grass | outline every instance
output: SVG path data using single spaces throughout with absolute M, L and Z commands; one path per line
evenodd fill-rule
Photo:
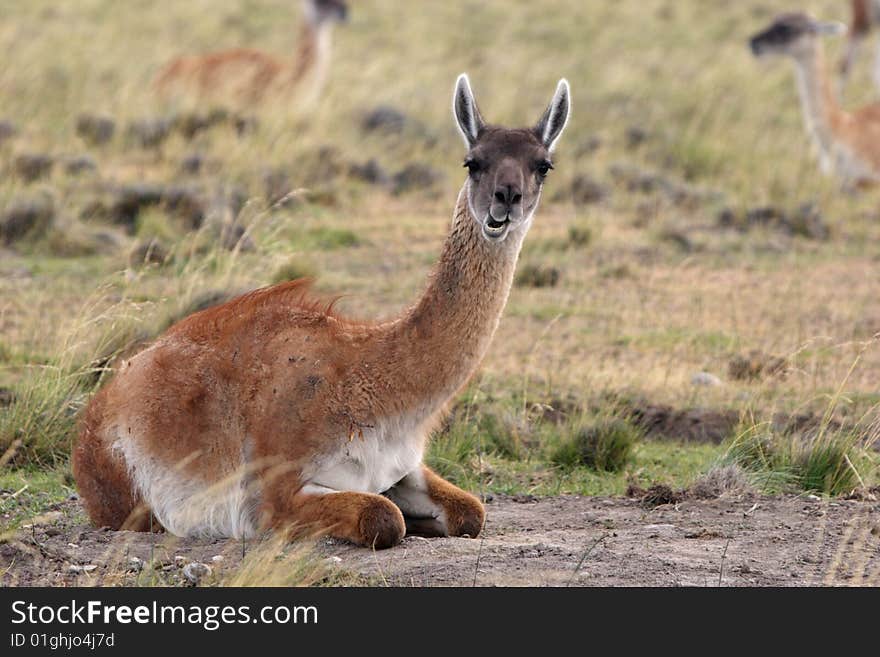
M 754 425 L 743 430 L 730 444 L 723 461 L 737 465 L 750 474 L 758 487 L 767 492 L 790 492 L 794 490 L 835 496 L 849 494 L 865 485 L 865 479 L 877 466 L 877 459 L 863 449 L 863 436 L 855 431 L 821 431 L 812 436 L 794 435 L 776 432 L 765 425 Z
M 643 439 L 643 431 L 628 420 L 617 418 L 603 418 L 595 422 L 580 425 L 560 442 L 552 452 L 550 458 L 551 462 L 564 468 L 583 466 L 602 472 L 618 472 L 624 469 L 630 461 L 636 443 Z
M 70 497 L 75 491 L 75 486 L 68 468 L 63 466 L 52 468 L 32 468 L 12 470 L 7 469 L 0 471 L 0 542 L 12 531 L 33 518 L 46 512 L 46 510 Z
M 814 491 L 836 496 L 880 481 L 876 454 L 834 426 L 877 427 L 880 371 L 877 192 L 842 194 L 836 182 L 821 175 L 807 145 L 790 66 L 754 61 L 744 43 L 769 20 L 772 10 L 756 0 L 737 3 L 655 0 L 638 3 L 576 2 L 430 3 L 403 14 L 392 0 L 363 0 L 352 7 L 352 22 L 336 31 L 326 93 L 308 112 L 293 99 L 246 110 L 258 123 L 243 137 L 227 126 L 209 129 L 189 142 L 177 133 L 158 148 L 135 147 L 125 137 L 130 121 L 160 118 L 186 108 L 158 102 L 149 81 L 174 56 L 233 46 L 255 47 L 285 56 L 292 51 L 297 15 L 289 0 L 160 2 L 141 12 L 111 0 L 35 1 L 5 7 L 0 49 L 11 63 L 0 71 L 0 118 L 18 126 L 19 136 L 0 145 L 0 212 L 16 200 L 48 195 L 57 211 L 54 224 L 0 252 L 0 387 L 11 388 L 17 401 L 0 409 L 0 453 L 16 448 L 0 469 L 0 488 L 20 493 L 10 523 L 60 498 L 77 411 L 106 375 L 105 367 L 134 340 L 148 339 L 210 299 L 316 273 L 318 292 L 342 296 L 336 310 L 360 318 L 388 319 L 415 301 L 438 254 L 461 181 L 462 147 L 448 110 L 454 76 L 467 70 L 486 119 L 520 126 L 536 121 L 562 75 L 573 85 L 573 111 L 525 247 L 517 280 L 491 349 L 450 426 L 432 440 L 427 460 L 437 471 L 473 492 L 621 495 L 630 481 L 685 487 L 720 464 L 738 464 L 767 491 Z M 240 193 L 245 203 L 236 220 L 254 242 L 254 250 L 224 248 L 215 224 L 190 233 L 160 205 L 141 211 L 132 235 L 84 212 L 117 184 L 179 184 L 181 161 L 195 153 L 206 163 L 186 184 Z M 821 437 L 781 434 L 756 421 L 723 446 L 651 441 L 592 407 L 621 394 L 680 409 L 734 409 L 766 420 L 777 413 L 815 415 L 827 421 Z M 739 219 L 755 208 L 771 206 L 790 212 L 813 202 L 828 230 L 827 239 L 811 239 L 809 226 L 722 227 L 717 218 L 727 208 Z M 9 172 L 18 153 L 91 154 L 99 170 L 85 178 L 67 176 L 59 165 L 48 179 L 28 184 Z M 394 193 L 349 177 L 350 168 L 372 159 L 392 176 L 413 163 L 436 169 L 439 181 L 426 193 Z M 728 377 L 731 358 L 753 352 L 789 356 L 785 376 Z M 92 149 L 75 134 L 76 117 L 86 111 L 116 120 L 116 139 Z M 362 130 L 363 115 L 380 105 L 392 105 L 411 120 L 401 135 Z M 587 418 L 546 423 L 531 409 L 567 399 L 586 400 Z M 169 253 L 162 266 L 130 262 L 136 246 L 155 237 Z M 868 67 L 860 65 L 845 102 L 853 107 L 874 97 Z M 800 6 L 826 19 L 843 18 L 844 6 L 835 0 L 804 0 Z M 280 172 L 293 197 L 273 204 L 266 196 L 268 176 Z M 585 204 L 577 179 L 594 181 L 601 194 Z M 723 385 L 703 388 L 691 383 L 698 371 L 716 375 Z M 583 463 L 585 436 L 599 448 Z M 830 57 L 839 54 L 841 42 L 829 40 Z M 681 200 L 670 189 L 694 194 Z
M 523 416 L 503 402 L 463 406 L 470 411 L 457 412 L 456 419 L 430 442 L 426 462 L 442 476 L 469 490 L 502 493 L 609 495 L 622 495 L 630 482 L 649 484 L 661 481 L 680 488 L 688 487 L 697 476 L 719 461 L 725 452 L 721 446 L 648 441 L 641 430 L 626 420 L 603 413 L 594 418 L 578 413 L 574 419 L 559 424 Z

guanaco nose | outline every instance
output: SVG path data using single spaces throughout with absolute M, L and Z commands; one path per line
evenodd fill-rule
M 497 186 L 494 195 L 495 200 L 509 208 L 520 203 L 522 199 L 522 195 L 518 188 L 511 184 Z

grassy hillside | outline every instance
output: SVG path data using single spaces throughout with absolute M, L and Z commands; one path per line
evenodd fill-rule
M 300 18 L 291 0 L 36 1 L 8 3 L 0 29 L 0 118 L 13 134 L 0 140 L 0 221 L 16 208 L 43 208 L 30 230 L 0 246 L 0 387 L 8 402 L 0 411 L 1 488 L 14 492 L 36 467 L 58 474 L 45 488 L 61 495 L 75 414 L 105 375 L 109 356 L 147 339 L 212 291 L 231 293 L 306 274 L 317 276 L 319 291 L 344 295 L 338 307 L 358 317 L 390 317 L 415 299 L 436 256 L 460 185 L 463 150 L 448 108 L 455 75 L 467 70 L 487 120 L 508 124 L 534 123 L 563 75 L 573 86 L 573 113 L 520 264 L 520 276 L 488 359 L 432 450 L 431 463 L 468 487 L 515 492 L 623 493 L 629 483 L 686 485 L 721 461 L 783 473 L 776 490 L 793 481 L 811 490 L 839 493 L 878 481 L 876 451 L 880 327 L 877 192 L 850 194 L 820 174 L 805 135 L 789 64 L 753 60 L 745 40 L 789 4 L 696 0 L 426 2 L 354 1 L 350 23 L 336 30 L 327 93 L 311 108 L 290 97 L 260 108 L 225 107 L 228 117 L 192 136 L 172 118 L 203 119 L 219 107 L 156 99 L 150 81 L 163 64 L 178 55 L 242 45 L 290 56 Z M 610 473 L 572 457 L 582 436 L 633 443 L 621 466 Z M 156 202 L 123 217 L 115 203 L 134 186 L 184 192 L 182 203 Z M 94 146 L 77 133 L 84 115 L 111 118 L 116 128 L 109 142 Z M 848 104 L 873 99 L 866 56 L 849 89 Z M 822 18 L 845 20 L 845 3 L 826 0 L 801 3 Z M 397 122 L 384 129 L 365 129 L 365 118 L 382 106 Z M 818 444 L 827 476 L 806 474 Z M 42 155 L 51 157 L 51 170 L 39 172 Z M 75 159 L 94 164 L 73 172 Z M 828 40 L 833 57 L 842 43 Z

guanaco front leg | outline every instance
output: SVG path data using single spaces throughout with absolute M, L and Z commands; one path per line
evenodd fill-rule
M 290 498 L 282 495 L 272 500 L 269 505 L 269 524 L 274 528 L 288 532 L 291 536 L 302 535 L 323 535 L 344 539 L 363 546 L 381 549 L 392 547 L 401 541 L 405 533 L 404 519 L 399 509 L 385 497 L 374 494 L 354 492 L 336 492 L 316 486 L 305 486 Z
M 463 536 L 476 537 L 482 529 L 485 518 L 485 513 L 482 503 L 474 496 L 448 482 L 424 465 L 421 468 L 409 474 L 383 494 L 401 509 L 405 520 L 407 533 L 425 536 Z

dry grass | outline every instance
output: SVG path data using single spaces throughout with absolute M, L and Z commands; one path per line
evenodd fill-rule
M 63 4 L 38 0 L 8 6 L 0 32 L 0 51 L 9 65 L 0 70 L 0 117 L 18 125 L 20 135 L 0 147 L 0 209 L 10 200 L 47 193 L 60 210 L 56 227 L 44 238 L 0 250 L 0 386 L 12 386 L 21 401 L 0 418 L 0 444 L 44 442 L 36 461 L 63 460 L 74 409 L 94 385 L 95 359 L 124 336 L 155 333 L 204 291 L 241 291 L 297 274 L 317 272 L 319 289 L 346 294 L 337 307 L 359 317 L 389 317 L 415 299 L 439 250 L 462 174 L 460 141 L 449 115 L 449 95 L 456 73 L 468 70 L 484 112 L 493 121 L 522 124 L 536 119 L 559 76 L 569 77 L 574 95 L 573 114 L 522 262 L 560 273 L 554 286 L 516 287 L 481 376 L 469 392 L 511 428 L 499 441 L 497 427 L 475 424 L 490 446 L 466 438 L 448 443 L 453 471 L 481 448 L 495 467 L 514 468 L 510 478 L 496 471 L 498 486 L 550 490 L 571 486 L 515 471 L 522 454 L 539 460 L 542 448 L 522 443 L 523 410 L 552 399 L 596 400 L 620 391 L 677 407 L 736 408 L 763 420 L 778 412 L 824 414 L 831 398 L 834 421 L 877 426 L 880 334 L 877 192 L 851 195 L 820 175 L 805 140 L 790 67 L 755 62 L 744 41 L 770 18 L 765 3 L 654 0 L 638 3 L 576 2 L 428 3 L 405 12 L 392 0 L 362 0 L 353 7 L 351 24 L 338 30 L 330 84 L 311 117 L 292 100 L 256 111 L 257 131 L 241 137 L 227 127 L 216 127 L 188 141 L 176 133 L 157 149 L 142 149 L 124 138 L 128 121 L 165 116 L 180 108 L 160 105 L 148 85 L 160 65 L 179 53 L 247 44 L 282 54 L 291 52 L 297 19 L 287 0 L 158 2 L 145 9 L 103 0 Z M 206 164 L 194 181 L 207 188 L 238 186 L 248 200 L 238 219 L 257 248 L 222 249 L 216 224 L 189 235 L 178 218 L 155 208 L 143 213 L 133 233 L 79 216 L 109 186 L 140 181 L 179 183 L 181 161 L 196 152 Z M 775 227 L 724 228 L 717 217 L 727 207 L 739 218 L 749 209 L 772 204 L 788 211 L 814 201 L 829 231 L 828 239 L 814 239 Z M 348 176 L 349 167 L 373 158 L 392 175 L 414 163 L 433 166 L 442 177 L 429 191 L 393 194 Z M 10 173 L 18 153 L 45 152 L 60 157 L 90 151 L 99 173 L 75 178 L 58 165 L 47 179 L 27 184 Z M 727 380 L 730 358 L 755 351 L 786 358 L 786 377 Z M 89 149 L 75 134 L 76 117 L 81 112 L 108 115 L 119 123 L 112 143 Z M 379 105 L 395 106 L 413 120 L 401 136 L 362 132 L 362 115 Z M 132 265 L 129 255 L 141 240 L 160 239 L 169 251 L 162 264 Z M 595 179 L 607 194 L 587 205 L 573 198 L 571 184 L 578 175 Z M 291 197 L 273 204 L 266 197 L 267 173 L 288 175 Z M 825 18 L 842 18 L 841 2 L 811 0 L 800 4 Z M 697 371 L 718 375 L 724 385 L 704 388 L 690 382 Z M 868 454 L 861 477 L 877 480 L 877 458 Z M 869 84 L 851 84 L 854 102 L 873 95 Z M 463 478 L 478 485 L 485 464 L 477 463 Z

